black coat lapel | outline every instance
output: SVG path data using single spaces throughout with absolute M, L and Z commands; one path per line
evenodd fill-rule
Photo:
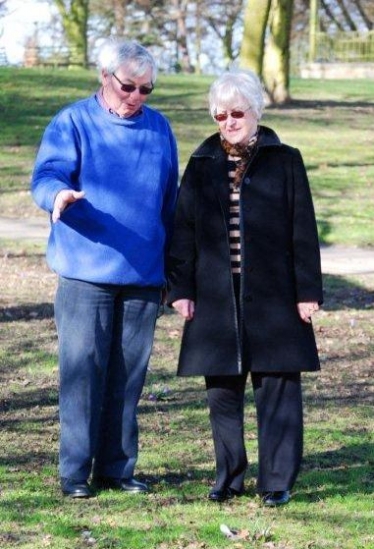
M 216 193 L 221 206 L 222 211 L 227 225 L 228 227 L 229 221 L 229 214 L 230 192 L 228 172 L 227 161 L 227 157 L 223 150 L 220 150 L 212 163 L 212 183 Z

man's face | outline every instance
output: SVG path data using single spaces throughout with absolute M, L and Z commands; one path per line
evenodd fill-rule
M 121 116 L 128 117 L 133 115 L 139 111 L 150 93 L 144 93 L 153 90 L 152 77 L 152 69 L 148 68 L 144 74 L 140 76 L 134 76 L 130 70 L 128 65 L 121 65 L 113 74 L 103 71 L 102 76 L 102 81 L 104 89 L 104 98 L 110 106 Z M 126 90 L 127 86 L 130 89 Z

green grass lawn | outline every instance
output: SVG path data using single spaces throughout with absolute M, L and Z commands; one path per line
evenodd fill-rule
M 326 297 L 323 310 L 316 315 L 315 327 L 322 368 L 321 373 L 304 375 L 305 425 L 305 453 L 303 466 L 289 505 L 279 509 L 265 509 L 255 494 L 257 463 L 257 445 L 252 392 L 248 386 L 245 438 L 249 461 L 245 496 L 220 505 L 211 504 L 206 497 L 214 478 L 214 455 L 202 379 L 175 377 L 182 326 L 180 319 L 170 311 L 158 320 L 153 353 L 139 412 L 140 434 L 139 478 L 148 482 L 153 490 L 149 495 L 131 495 L 108 491 L 82 503 L 61 497 L 58 483 L 57 460 L 59 435 L 57 345 L 52 306 L 56 280 L 45 265 L 44 245 L 11 241 L 11 234 L 0 246 L 0 548 L 43 549 L 224 549 L 374 549 L 374 418 L 373 414 L 374 392 L 373 369 L 374 339 L 374 273 L 348 277 L 324 276 Z M 263 121 L 277 131 L 283 140 L 302 149 L 313 189 L 321 239 L 326 243 L 373 245 L 373 139 L 374 82 L 324 82 L 296 80 L 291 83 L 295 101 L 285 108 L 267 108 Z M 97 85 L 96 74 L 83 71 L 0 69 L 0 215 L 19 217 L 42 215 L 32 204 L 28 189 L 33 157 L 44 127 L 56 110 L 74 99 L 88 95 Z M 161 75 L 151 103 L 167 113 L 177 134 L 182 167 L 198 143 L 215 128 L 207 114 L 206 95 L 211 77 Z M 236 538 L 227 539 L 219 528 L 223 524 L 237 532 Z

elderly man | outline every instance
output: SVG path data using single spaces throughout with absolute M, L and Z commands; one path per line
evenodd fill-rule
M 99 51 L 99 66 L 102 85 L 96 93 L 65 108 L 55 116 L 45 131 L 36 160 L 32 183 L 32 193 L 37 204 L 51 215 L 51 230 L 46 260 L 59 277 L 55 306 L 55 314 L 59 343 L 60 387 L 60 476 L 63 495 L 75 498 L 86 498 L 94 495 L 88 481 L 92 472 L 95 486 L 144 493 L 148 487 L 133 477 L 138 454 L 137 407 L 144 383 L 162 291 L 165 283 L 164 256 L 169 241 L 177 191 L 178 164 L 176 142 L 167 119 L 156 110 L 144 104 L 153 90 L 156 77 L 156 66 L 153 58 L 145 48 L 134 42 L 108 40 Z

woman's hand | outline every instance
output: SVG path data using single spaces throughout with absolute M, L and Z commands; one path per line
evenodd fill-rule
M 319 310 L 319 306 L 317 302 L 299 302 L 301 303 L 297 303 L 297 309 L 300 317 L 303 321 L 307 323 L 311 323 L 311 318 L 313 314 L 314 313 Z
M 68 205 L 84 197 L 84 191 L 75 191 L 66 189 L 59 192 L 56 196 L 54 204 L 54 208 L 52 214 L 52 220 L 54 223 L 60 218 L 61 214 L 65 209 Z
M 184 319 L 188 321 L 193 319 L 194 315 L 195 307 L 195 302 L 189 299 L 180 299 L 172 303 L 172 307 L 177 310 L 177 311 Z

